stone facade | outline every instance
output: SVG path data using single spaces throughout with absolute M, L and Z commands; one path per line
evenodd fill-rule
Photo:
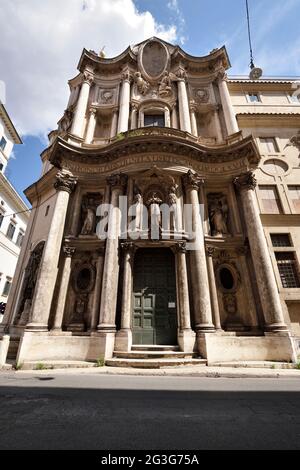
M 182 352 L 197 353 L 210 362 L 226 360 L 263 360 L 296 361 L 300 329 L 300 296 L 297 251 L 300 245 L 298 207 L 288 196 L 289 185 L 295 202 L 299 175 L 297 127 L 300 115 L 300 104 L 288 102 L 283 113 L 282 94 L 287 97 L 293 81 L 269 80 L 256 81 L 227 79 L 226 70 L 231 66 L 225 48 L 217 49 L 204 57 L 191 57 L 181 49 L 156 38 L 129 48 L 115 59 L 107 59 L 84 49 L 79 64 L 79 74 L 69 82 L 71 91 L 68 106 L 55 131 L 50 134 L 50 145 L 42 154 L 43 176 L 25 191 L 33 206 L 30 224 L 30 235 L 19 264 L 11 298 L 2 326 L 2 352 L 9 347 L 8 337 L 20 338 L 16 360 L 20 362 L 51 360 L 96 360 L 101 357 L 111 358 L 115 350 L 130 353 L 133 344 L 177 345 Z M 283 209 L 278 213 L 265 213 L 267 185 L 278 187 Z M 285 237 L 274 238 L 274 234 L 287 236 L 291 246 L 275 249 L 274 244 L 284 243 Z M 263 153 L 262 145 L 272 150 L 272 143 L 280 148 L 277 155 Z M 266 104 L 255 105 L 256 93 L 258 99 L 265 95 Z M 277 202 L 270 198 L 269 205 L 273 208 Z M 122 210 L 125 199 L 129 210 Z M 165 210 L 169 217 L 165 225 Z

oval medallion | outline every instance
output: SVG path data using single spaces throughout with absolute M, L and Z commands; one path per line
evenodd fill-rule
M 166 49 L 164 45 L 157 41 L 149 41 L 144 47 L 142 53 L 142 66 L 145 72 L 149 77 L 154 78 L 158 78 L 165 70 L 167 66 L 168 58 L 168 54 Z

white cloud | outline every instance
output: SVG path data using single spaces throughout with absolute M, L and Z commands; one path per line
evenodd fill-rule
M 149 12 L 138 12 L 132 0 L 13 0 L 1 0 L 0 17 L 0 79 L 6 82 L 6 105 L 19 131 L 23 134 L 41 135 L 56 127 L 56 123 L 65 109 L 68 97 L 67 81 L 77 74 L 76 68 L 83 47 L 98 51 L 105 45 L 106 56 L 111 57 L 119 54 L 130 44 L 134 44 L 154 35 L 171 42 L 176 40 L 177 31 L 174 25 L 160 25 Z

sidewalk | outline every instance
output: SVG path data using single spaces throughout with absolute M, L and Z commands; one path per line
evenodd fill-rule
M 67 374 L 75 374 L 110 375 L 147 376 L 167 376 L 171 377 L 178 376 L 184 377 L 233 378 L 287 378 L 300 379 L 300 369 L 285 369 L 260 367 L 251 367 L 245 366 L 236 367 L 226 366 L 206 366 L 178 367 L 155 369 L 142 369 L 114 367 L 89 367 L 84 368 L 74 367 L 37 370 L 18 370 L 20 371 L 2 369 L 3 372 L 19 375 L 36 374 L 40 375 Z

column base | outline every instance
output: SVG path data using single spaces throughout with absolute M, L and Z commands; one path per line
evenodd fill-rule
M 215 326 L 212 324 L 206 323 L 208 324 L 197 324 L 195 328 L 196 330 L 196 334 L 201 333 L 215 333 Z
M 92 332 L 90 337 L 95 339 L 97 338 L 99 339 L 101 343 L 101 347 L 103 351 L 103 357 L 104 359 L 108 359 L 113 357 L 113 352 L 115 348 L 115 338 L 116 334 L 115 331 L 109 331 L 99 330 L 96 332 Z
M 115 350 L 118 351 L 129 352 L 131 351 L 132 343 L 132 333 L 131 329 L 120 329 L 116 334 L 115 346 Z
M 99 324 L 97 327 L 97 332 L 112 333 L 116 333 L 116 326 L 113 324 Z
M 53 328 L 53 329 L 49 331 L 49 335 L 52 336 L 71 336 L 72 334 L 72 332 L 70 331 L 64 331 L 60 328 Z
M 28 332 L 48 332 L 48 325 L 40 323 L 28 323 L 25 328 L 25 331 Z
M 266 324 L 264 328 L 265 332 L 270 333 L 284 332 L 288 332 L 288 329 L 286 325 L 282 323 L 274 323 L 270 324 Z
M 178 334 L 177 336 L 178 340 L 178 344 L 181 351 L 186 352 L 194 352 L 196 349 L 196 333 L 191 329 L 187 329 L 183 330 L 178 330 Z

